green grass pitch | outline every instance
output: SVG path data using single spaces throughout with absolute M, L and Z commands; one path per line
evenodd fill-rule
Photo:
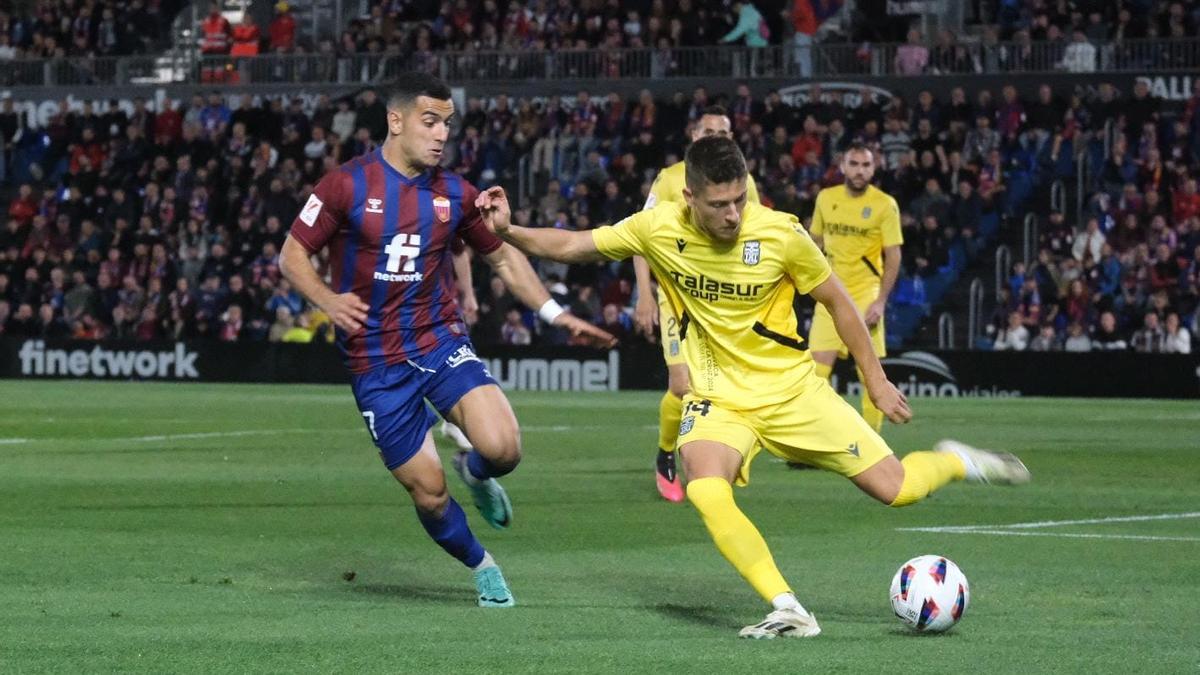
M 515 505 L 515 524 L 509 532 L 492 532 L 465 502 L 474 530 L 501 563 L 520 606 L 510 610 L 477 609 L 469 573 L 425 537 L 405 494 L 379 463 L 347 387 L 4 382 L 0 389 L 0 672 L 653 672 L 657 673 L 888 672 L 1198 672 L 1200 664 L 1200 407 L 1194 402 L 1020 399 L 916 400 L 914 423 L 884 433 L 900 454 L 948 436 L 1021 454 L 1035 478 L 1023 489 L 951 485 L 926 502 L 900 511 L 877 505 L 838 476 L 789 469 L 764 453 L 738 501 L 763 532 L 801 601 L 818 615 L 825 633 L 812 640 L 739 641 L 736 629 L 760 619 L 767 609 L 716 551 L 691 507 L 658 501 L 651 472 L 658 394 L 515 393 L 511 397 L 524 429 L 525 461 L 505 482 Z M 914 636 L 889 613 L 887 586 L 900 562 L 926 552 L 955 559 L 972 583 L 972 603 L 961 624 L 945 636 Z M 974 532 L 905 531 L 901 528 L 979 526 Z M 450 476 L 451 492 L 469 503 L 465 490 Z

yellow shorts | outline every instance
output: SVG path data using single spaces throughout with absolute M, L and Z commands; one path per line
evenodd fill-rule
M 838 358 L 844 359 L 849 356 L 848 349 L 837 333 L 832 317 L 823 304 L 817 302 L 809 335 L 809 349 L 814 352 L 827 351 L 838 351 Z M 876 355 L 882 358 L 886 355 L 886 344 L 884 320 L 881 316 L 879 323 L 868 329 Z M 861 315 L 877 296 L 875 293 L 857 295 L 852 298 Z
M 659 312 L 660 340 L 662 345 L 664 360 L 668 366 L 681 365 L 685 364 L 685 359 L 681 347 L 679 332 L 679 323 L 664 293 L 658 291 L 657 298 Z
M 752 410 L 728 410 L 691 394 L 685 397 L 677 447 L 682 448 L 694 441 L 715 441 L 732 447 L 743 456 L 742 463 L 735 481 L 739 486 L 748 484 L 750 465 L 762 448 L 785 460 L 802 462 L 848 477 L 853 477 L 893 454 L 886 442 L 863 419 L 860 414 L 840 397 L 824 379 L 814 377 L 816 381 L 808 390 L 785 402 Z

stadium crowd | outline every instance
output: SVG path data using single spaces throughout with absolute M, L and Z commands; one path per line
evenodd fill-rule
M 766 202 L 807 220 L 819 188 L 840 183 L 839 151 L 855 139 L 877 148 L 879 184 L 902 204 L 906 276 L 919 280 L 947 265 L 955 247 L 976 255 L 986 245 L 978 230 L 987 213 L 1009 219 L 1044 206 L 1050 181 L 1073 174 L 1076 148 L 1093 155 L 1110 120 L 1120 131 L 1109 158 L 1099 155 L 1087 221 L 1076 231 L 1063 214 L 1045 213 L 1041 252 L 1032 270 L 1015 269 L 1011 288 L 998 311 L 993 338 L 997 348 L 1032 348 L 1044 333 L 1049 345 L 1078 347 L 1069 337 L 1115 331 L 1129 347 L 1182 350 L 1183 338 L 1133 339 L 1153 321 L 1165 334 L 1195 333 L 1200 272 L 1200 202 L 1195 179 L 1200 169 L 1200 88 L 1181 111 L 1164 111 L 1143 84 L 1125 96 L 1104 85 L 1095 100 L 1059 99 L 1048 86 L 1026 101 L 1010 86 L 996 92 L 955 89 L 946 101 L 924 91 L 912 101 L 812 90 L 810 99 L 791 106 L 775 92 L 756 99 L 745 84 L 726 95 L 699 89 L 665 98 L 577 95 L 572 99 L 468 101 L 445 162 L 477 185 L 503 184 L 514 192 L 522 157 L 531 165 L 535 189 L 514 219 L 539 226 L 584 229 L 613 222 L 641 207 L 657 169 L 681 159 L 688 127 L 710 105 L 724 105 Z M 159 111 L 138 100 L 131 114 L 113 107 L 100 114 L 92 104 L 56 116 L 43 128 L 26 128 L 11 99 L 0 101 L 0 128 L 10 185 L 17 187 L 0 234 L 0 324 L 6 334 L 137 338 L 304 339 L 329 335 L 328 320 L 306 306 L 279 276 L 277 253 L 292 219 L 319 176 L 351 157 L 373 150 L 384 132 L 384 102 L 370 90 L 351 100 L 322 99 L 308 112 L 300 99 L 259 101 L 246 95 L 228 105 L 220 94 L 168 102 Z M 629 335 L 630 269 L 611 265 L 564 266 L 540 261 L 537 269 L 563 304 L 619 335 Z M 553 341 L 481 266 L 477 338 L 481 343 Z
M 108 0 L 104 2 L 93 0 L 41 0 L 35 3 L 18 3 L 0 2 L 0 63 L 11 58 L 40 59 L 60 57 L 98 57 L 150 53 L 162 47 L 159 41 L 167 35 L 170 23 L 185 3 L 180 0 Z
M 681 0 L 669 7 L 663 0 L 535 0 L 527 2 L 501 0 L 424 2 L 372 2 L 368 14 L 351 19 L 339 34 L 299 35 L 286 2 L 279 2 L 267 35 L 247 16 L 243 25 L 233 26 L 213 14 L 202 21 L 203 51 L 208 54 L 304 54 L 342 58 L 354 55 L 404 57 L 403 68 L 439 67 L 436 54 L 456 54 L 461 67 L 464 54 L 500 51 L 520 57 L 506 60 L 514 75 L 532 76 L 542 65 L 527 58 L 539 54 L 597 48 L 608 50 L 605 73 L 618 77 L 629 67 L 619 49 L 660 49 L 655 69 L 663 74 L 689 68 L 669 49 L 730 44 L 761 48 L 771 44 L 793 45 L 795 57 L 785 63 L 762 62 L 759 67 L 803 75 L 812 73 L 814 43 L 854 45 L 857 59 L 870 63 L 875 44 L 902 43 L 891 56 L 890 71 L 902 75 L 1024 71 L 1046 63 L 1071 72 L 1091 72 L 1105 65 L 1163 67 L 1191 54 L 1126 47 L 1128 40 L 1191 37 L 1200 34 L 1200 4 L 1194 0 L 1167 2 L 1129 2 L 1021 0 L 975 3 L 970 31 L 962 36 L 946 28 L 931 36 L 906 27 L 910 16 L 900 14 L 879 22 L 878 15 L 903 10 L 861 1 L 847 14 L 839 1 L 824 0 L 766 0 L 711 3 Z M 705 68 L 709 62 L 702 60 L 691 67 Z

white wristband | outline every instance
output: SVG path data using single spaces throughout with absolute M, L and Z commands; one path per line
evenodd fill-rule
M 548 324 L 552 324 L 559 316 L 565 312 L 564 308 L 552 298 L 546 301 L 538 311 L 539 317 Z

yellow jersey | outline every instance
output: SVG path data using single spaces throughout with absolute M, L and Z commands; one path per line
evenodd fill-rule
M 680 322 L 679 330 L 685 359 L 690 371 L 692 393 L 731 410 L 749 410 L 789 400 L 816 380 L 811 358 L 798 332 L 793 302 L 796 291 L 805 295 L 831 275 L 830 265 L 795 216 L 750 203 L 745 206 L 738 241 L 728 244 L 713 241 L 693 223 L 689 207 L 670 201 L 628 217 L 615 225 L 592 230 L 593 243 L 601 254 L 615 260 L 641 254 L 647 261 Z
M 670 202 L 685 203 L 682 192 L 685 185 L 685 162 L 681 161 L 660 171 L 652 185 L 650 194 L 645 202 L 644 209 L 651 209 L 660 203 Z M 747 198 L 749 202 L 761 203 L 755 182 L 752 176 L 747 175 Z
M 836 274 L 846 287 L 851 296 L 878 295 L 883 269 L 882 251 L 885 247 L 903 244 L 898 205 L 893 197 L 871 185 L 859 197 L 851 197 L 843 185 L 822 189 L 817 197 L 810 230 L 812 235 L 823 237 L 824 251 Z

